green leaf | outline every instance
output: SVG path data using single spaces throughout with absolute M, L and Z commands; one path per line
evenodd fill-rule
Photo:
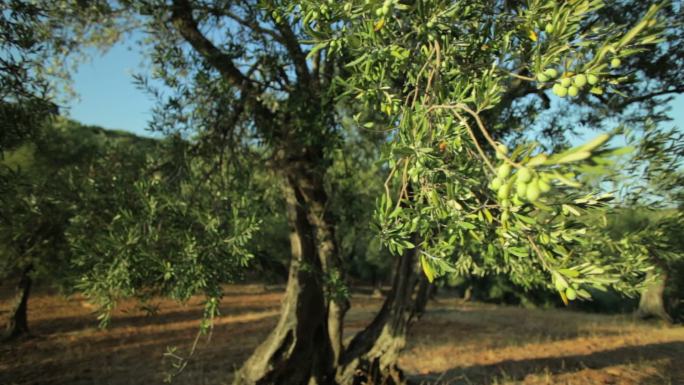
M 435 273 L 433 267 L 432 267 L 424 254 L 421 254 L 420 258 L 421 264 L 423 271 L 427 278 L 430 283 L 434 282 Z

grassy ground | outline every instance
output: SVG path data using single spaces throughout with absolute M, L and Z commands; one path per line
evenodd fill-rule
M 465 304 L 456 299 L 440 298 L 431 304 L 427 313 L 411 332 L 408 345 L 400 363 L 415 384 L 570 384 L 575 385 L 614 384 L 684 384 L 684 328 L 636 322 L 629 317 L 585 314 L 561 310 L 544 311 L 479 304 Z M 197 298 L 184 305 L 166 301 L 155 302 L 161 307 L 156 315 L 149 315 L 132 303 L 124 303 L 117 311 L 108 330 L 99 330 L 91 308 L 78 297 L 67 299 L 40 291 L 31 298 L 29 314 L 33 337 L 10 344 L 0 345 L 0 384 L 161 384 L 164 372 L 173 368 L 161 358 L 168 347 L 175 346 L 178 354 L 187 354 L 195 337 L 201 313 L 201 299 Z M 259 286 L 233 286 L 222 303 L 222 317 L 216 321 L 210 342 L 200 338 L 193 360 L 173 383 L 187 385 L 230 383 L 232 372 L 265 336 L 276 321 L 281 292 L 265 290 Z M 346 327 L 346 336 L 350 337 L 368 322 L 382 301 L 356 294 Z M 0 318 L 7 311 L 7 299 L 0 301 Z

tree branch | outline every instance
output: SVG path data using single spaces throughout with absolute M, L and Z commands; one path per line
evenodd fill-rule
M 223 77 L 240 90 L 248 94 L 255 94 L 255 88 L 251 80 L 242 73 L 234 64 L 231 57 L 220 50 L 205 36 L 200 32 L 197 23 L 192 14 L 192 6 L 188 0 L 173 0 L 171 21 L 183 38 L 199 53 L 204 57 L 207 62 L 220 72 Z
M 624 101 L 616 106 L 617 109 L 621 110 L 634 103 L 638 103 L 655 97 L 667 95 L 669 94 L 684 93 L 684 86 L 678 86 L 680 87 L 671 88 L 653 92 L 624 100 Z
M 281 21 L 279 21 L 272 17 L 271 17 L 282 38 L 281 42 L 287 50 L 293 62 L 298 80 L 305 85 L 313 85 L 311 75 L 307 64 L 305 51 L 303 51 L 296 35 L 288 23 Z

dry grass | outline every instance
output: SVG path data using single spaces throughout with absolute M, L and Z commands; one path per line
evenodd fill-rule
M 427 384 L 587 384 L 684 384 L 684 369 L 677 363 L 684 358 L 684 328 L 638 322 L 627 316 L 614 316 L 590 314 L 559 310 L 546 311 L 478 304 L 464 304 L 457 301 L 443 300 L 432 306 L 430 311 L 411 333 L 408 350 L 402 355 L 401 366 L 411 373 L 415 382 Z
M 679 363 L 684 357 L 684 328 L 635 322 L 630 317 L 594 315 L 558 310 L 546 311 L 476 304 L 464 304 L 457 300 L 443 298 L 431 304 L 427 313 L 412 331 L 401 364 L 412 382 L 427 384 L 570 384 L 574 385 L 613 384 L 684 384 L 684 369 Z M 149 316 L 133 303 L 124 303 L 115 314 L 110 329 L 99 330 L 91 309 L 78 297 L 66 299 L 44 291 L 32 296 L 29 315 L 33 338 L 0 346 L 0 384 L 160 384 L 165 370 L 171 367 L 162 363 L 162 356 L 168 346 L 178 346 L 180 353 L 187 352 L 196 334 L 201 314 L 201 298 L 194 298 L 185 305 L 159 300 L 160 312 Z M 202 340 L 192 362 L 174 384 L 229 384 L 233 371 L 265 336 L 276 321 L 281 291 L 246 285 L 229 287 L 221 308 L 222 316 L 217 322 L 209 342 Z M 347 321 L 347 338 L 360 329 L 370 320 L 382 301 L 357 294 Z M 0 299 L 0 311 L 6 311 L 8 302 Z

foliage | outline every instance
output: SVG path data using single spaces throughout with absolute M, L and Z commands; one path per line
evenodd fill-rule
M 394 131 L 382 155 L 390 170 L 386 193 L 379 201 L 375 216 L 380 236 L 394 254 L 419 246 L 422 265 L 429 279 L 448 272 L 509 274 L 514 283 L 530 287 L 548 282 L 559 291 L 563 300 L 591 297 L 586 289 L 610 284 L 628 292 L 649 268 L 645 254 L 613 244 L 609 255 L 603 255 L 594 247 L 608 239 L 600 229 L 590 229 L 582 224 L 587 215 L 605 206 L 608 196 L 578 193 L 570 190 L 581 186 L 577 173 L 596 174 L 606 173 L 611 153 L 602 146 L 610 137 L 605 134 L 583 145 L 552 154 L 542 152 L 535 143 L 520 143 L 511 151 L 494 139 L 482 116 L 501 103 L 516 81 L 530 82 L 540 90 L 551 90 L 559 97 L 618 92 L 620 60 L 642 51 L 647 45 L 659 42 L 662 25 L 655 17 L 660 6 L 654 6 L 627 31 L 616 25 L 585 24 L 601 6 L 601 2 L 577 1 L 562 3 L 533 1 L 520 7 L 484 2 L 477 4 L 438 2 L 407 4 L 389 1 L 339 5 L 329 10 L 304 9 L 305 19 L 315 20 L 319 41 L 317 48 L 328 47 L 350 52 L 353 59 L 344 66 L 352 73 L 338 81 L 369 110 L 383 111 L 387 115 L 388 129 Z M 344 29 L 327 28 L 329 17 L 348 21 Z M 495 194 L 488 192 L 484 182 L 488 179 Z M 421 240 L 417 246 L 411 240 L 416 232 Z M 499 160 L 497 166 L 489 160 L 494 153 Z
M 6 183 L 2 194 L 3 204 L 0 208 L 0 242 L 2 249 L 0 270 L 4 276 L 31 266 L 34 274 L 53 282 L 68 286 L 73 272 L 69 263 L 70 251 L 64 235 L 70 220 L 80 208 L 78 200 L 75 195 L 86 175 L 89 165 L 111 141 L 123 140 L 133 135 L 111 135 L 98 128 L 82 126 L 68 120 L 58 119 L 53 123 L 40 126 L 32 133 L 32 138 L 13 150 L 7 151 L 0 165 L 0 174 Z
M 0 118 L 2 126 L 0 133 L 0 156 L 6 149 L 12 149 L 34 134 L 49 116 L 55 113 L 55 108 L 48 98 L 49 85 L 44 78 L 36 75 L 35 70 L 40 67 L 41 57 L 46 51 L 37 28 L 41 23 L 40 9 L 34 5 L 22 1 L 10 0 L 3 0 L 0 15 Z
M 187 144 L 178 137 L 165 141 L 161 154 L 171 154 L 151 161 L 157 155 L 124 145 L 113 146 L 92 165 L 89 178 L 78 188 L 79 211 L 71 221 L 68 231 L 68 237 L 75 256 L 74 263 L 82 273 L 77 288 L 97 301 L 103 311 L 100 318 L 106 324 L 110 312 L 119 297 L 137 297 L 144 300 L 153 295 L 167 295 L 183 301 L 199 291 L 207 295 L 207 321 L 217 314 L 217 301 L 221 295 L 221 284 L 229 282 L 240 276 L 252 255 L 245 247 L 260 222 L 255 216 L 245 211 L 245 199 L 234 189 L 224 189 L 228 182 L 225 170 L 211 175 L 209 183 L 201 177 L 209 178 L 207 166 L 197 160 L 186 159 Z
M 543 287 L 558 291 L 563 301 L 589 298 L 592 287 L 634 293 L 653 263 L 643 238 L 612 239 L 603 221 L 613 196 L 599 193 L 594 182 L 610 174 L 615 157 L 625 153 L 608 145 L 613 133 L 624 132 L 624 126 L 574 147 L 562 129 L 570 123 L 536 119 L 552 100 L 567 111 L 592 110 L 582 118 L 620 115 L 632 104 L 677 90 L 665 87 L 672 74 L 655 71 L 632 72 L 649 50 L 668 51 L 664 37 L 680 36 L 664 27 L 677 16 L 672 5 L 649 5 L 616 24 L 603 17 L 618 5 L 605 6 L 598 0 L 544 1 L 337 1 L 126 1 L 64 2 L 59 8 L 38 0 L 48 19 L 60 21 L 59 27 L 47 28 L 52 39 L 107 47 L 131 27 L 146 31 L 143 44 L 154 67 L 149 75 L 137 75 L 136 82 L 160 100 L 151 128 L 176 134 L 144 167 L 159 172 L 121 173 L 122 149 L 104 155 L 93 167 L 94 173 L 83 183 L 79 197 L 88 207 L 74 219 L 68 236 L 83 274 L 79 287 L 109 310 L 120 296 L 170 295 L 181 300 L 198 291 L 207 296 L 207 319 L 215 315 L 221 284 L 237 277 L 253 254 L 247 243 L 256 231 L 262 205 L 286 204 L 296 262 L 304 267 L 293 278 L 288 305 L 266 351 L 284 335 L 298 343 L 308 338 L 285 317 L 300 317 L 299 289 L 309 298 L 333 299 L 306 320 L 320 326 L 333 312 L 343 317 L 346 291 L 340 253 L 369 252 L 357 243 L 378 240 L 395 256 L 415 249 L 428 280 L 448 274 L 505 276 L 525 290 Z M 267 360 L 271 369 L 292 352 L 284 341 Z M 354 237 L 371 216 L 377 236 Z M 356 179 L 344 166 L 345 162 L 364 169 Z M 302 379 L 317 371 L 302 361 Z M 365 208 L 372 195 L 378 196 L 374 211 Z M 318 264 L 322 277 L 308 279 Z M 533 138 L 537 123 L 545 135 Z M 657 78 L 656 90 L 647 84 Z M 605 106 L 610 112 L 594 115 Z M 156 89 L 157 81 L 168 89 Z

